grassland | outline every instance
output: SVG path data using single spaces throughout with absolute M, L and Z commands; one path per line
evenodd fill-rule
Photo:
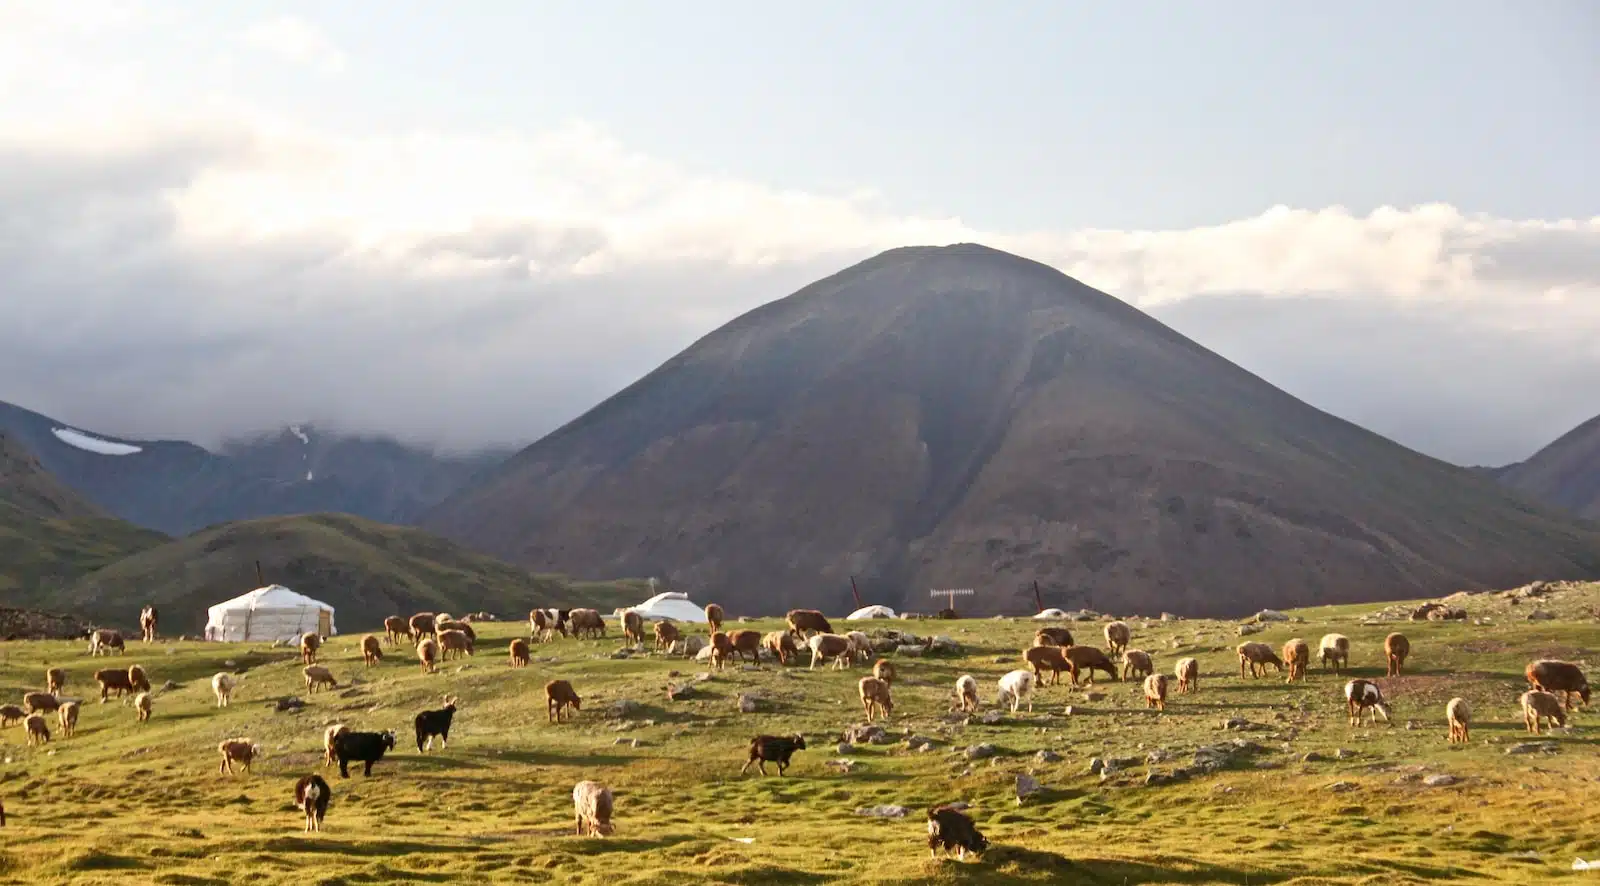
M 0 732 L 0 797 L 11 820 L 0 833 L 0 883 L 321 884 L 401 883 L 808 884 L 837 883 L 1349 884 L 1592 882 L 1597 873 L 1571 871 L 1573 858 L 1600 856 L 1600 747 L 1591 712 L 1581 711 L 1552 754 L 1507 755 L 1525 736 L 1514 705 L 1529 658 L 1555 656 L 1598 664 L 1600 585 L 1537 604 L 1560 618 L 1534 622 L 1501 599 L 1474 595 L 1466 607 L 1494 623 L 1399 623 L 1416 650 L 1405 677 L 1381 681 L 1394 702 L 1396 725 L 1352 728 L 1345 722 L 1338 677 L 1312 672 L 1306 683 L 1240 679 L 1232 648 L 1239 641 L 1232 622 L 1134 620 L 1135 645 L 1153 652 L 1163 672 L 1180 656 L 1197 655 L 1204 673 L 1198 695 L 1173 696 L 1164 714 L 1146 710 L 1132 683 L 1103 683 L 1098 702 L 1063 686 L 1043 688 L 1034 710 L 990 725 L 946 721 L 948 687 L 960 672 L 978 675 L 989 711 L 996 677 L 1014 666 L 1035 625 L 1029 621 L 875 622 L 865 626 L 947 634 L 965 646 L 962 656 L 900 659 L 891 731 L 935 738 L 934 751 L 914 752 L 901 743 L 856 748 L 850 773 L 827 766 L 842 728 L 861 721 L 854 683 L 862 670 L 732 669 L 699 683 L 690 699 L 668 702 L 664 685 L 692 678 L 705 665 L 656 657 L 611 659 L 620 642 L 564 640 L 536 648 L 533 667 L 509 670 L 502 648 L 521 625 L 490 625 L 478 656 L 424 676 L 403 649 L 372 671 L 359 664 L 356 635 L 335 637 L 324 652 L 341 680 L 340 690 L 306 697 L 291 652 L 258 644 L 137 644 L 120 664 L 142 662 L 162 691 L 147 725 L 122 703 L 86 704 L 77 736 L 28 750 L 18 727 Z M 324 833 L 306 835 L 290 802 L 294 778 L 320 768 L 320 732 L 331 722 L 399 732 L 401 746 L 366 779 L 327 772 L 336 794 Z M 69 669 L 68 696 L 88 696 L 94 661 L 76 643 L 0 643 L 0 701 L 40 687 L 47 665 Z M 1382 677 L 1381 639 L 1395 624 L 1362 624 L 1372 605 L 1294 611 L 1305 622 L 1274 625 L 1255 638 L 1271 643 L 1338 630 L 1353 638 L 1355 674 Z M 980 862 L 929 861 L 921 812 L 928 804 L 964 799 L 995 846 Z M 604 840 L 571 836 L 570 787 L 586 776 L 609 782 L 618 794 L 617 835 Z M 1196 747 L 1241 737 L 1264 748 L 1235 768 L 1166 785 L 1145 785 L 1145 774 L 1186 764 Z M 737 775 L 750 734 L 803 731 L 809 742 L 786 778 Z M 462 698 L 449 749 L 420 756 L 410 742 L 410 718 L 448 691 Z M 552 676 L 571 679 L 585 699 L 576 723 L 547 725 L 539 687 Z M 217 741 L 249 735 L 268 750 L 251 775 L 218 776 Z M 1478 714 L 1470 746 L 1447 746 L 1442 707 L 1455 694 L 1469 698 Z M 221 669 L 245 672 L 234 706 L 214 709 L 206 681 Z M 1139 764 L 1106 780 L 1086 773 L 1091 758 L 1139 757 Z M 906 819 L 865 818 L 854 811 L 883 803 L 912 807 Z M 1013 783 L 1031 771 L 1046 788 L 1019 808 Z M 998 756 L 973 762 L 950 749 L 992 742 Z M 309 702 L 299 713 L 276 713 L 271 702 L 289 694 Z M 737 713 L 739 692 L 761 696 L 757 713 Z M 1423 774 L 1455 775 L 1455 786 L 1424 787 Z M 1231 717 L 1245 717 L 1263 729 L 1223 731 Z M 1098 643 L 1098 625 L 1077 624 L 1080 641 Z M 639 707 L 623 719 L 607 708 L 625 698 Z M 1150 751 L 1170 752 L 1173 761 L 1146 766 Z M 1060 762 L 1039 763 L 1038 750 L 1059 753 Z

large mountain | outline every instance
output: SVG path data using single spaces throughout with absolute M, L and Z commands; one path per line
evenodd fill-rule
M 1523 462 L 1496 470 L 1496 476 L 1501 482 L 1536 499 L 1568 510 L 1585 517 L 1600 519 L 1600 416 L 1584 423 Z
M 846 607 L 850 575 L 861 576 L 869 601 L 928 610 L 930 587 L 972 587 L 972 611 L 1030 611 L 1034 579 L 1053 603 L 1079 602 L 1125 612 L 1236 613 L 1260 606 L 1363 600 L 1600 573 L 1600 537 L 1475 474 L 1414 452 L 1307 405 L 1130 307 L 1043 265 L 977 245 L 891 250 L 732 321 L 578 419 L 534 444 L 427 514 L 420 525 L 531 567 L 588 576 L 659 575 L 741 612 L 777 612 L 794 605 Z
M 182 534 L 222 522 L 266 516 L 331 511 L 350 513 L 384 522 L 407 523 L 504 457 L 503 452 L 453 458 L 411 448 L 390 440 L 323 434 L 311 427 L 292 426 L 278 433 L 226 444 L 220 454 L 180 441 L 134 441 L 86 431 L 16 406 L 0 402 L 0 431 L 14 437 L 36 455 L 44 468 L 66 485 L 114 516 L 170 534 Z

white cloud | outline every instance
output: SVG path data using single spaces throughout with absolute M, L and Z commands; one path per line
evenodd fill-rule
M 282 16 L 253 24 L 244 31 L 243 38 L 249 45 L 326 73 L 337 73 L 345 69 L 347 57 L 322 30 L 305 20 L 292 16 Z

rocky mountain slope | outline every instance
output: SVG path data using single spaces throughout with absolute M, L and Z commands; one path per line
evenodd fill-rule
M 1600 520 L 1600 415 L 1566 434 L 1525 461 L 1498 470 L 1495 475 L 1501 482 L 1536 499 L 1592 519 Z
M 1048 604 L 1199 614 L 1407 595 L 1600 573 L 1600 536 L 1473 472 L 1430 459 L 1299 401 L 1127 305 L 1040 264 L 977 245 L 892 250 L 733 320 L 586 414 L 518 454 L 424 516 L 421 526 L 533 568 L 594 577 L 656 575 L 739 612 L 780 612 L 789 606 L 847 607 L 849 575 L 860 576 L 869 601 L 928 610 L 928 588 L 972 587 L 974 611 L 1031 611 L 1034 579 Z

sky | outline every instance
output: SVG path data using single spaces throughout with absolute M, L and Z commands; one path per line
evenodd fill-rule
M 725 321 L 887 247 L 974 241 L 1039 259 L 1137 306 L 1309 402 L 1440 458 L 1471 464 L 1517 461 L 1600 410 L 1600 7 L 1588 2 L 1106 4 L 925 2 L 681 3 L 41 3 L 0 0 L 0 382 L 0 398 L 103 433 L 207 442 L 299 420 L 459 449 L 528 443 L 608 396 Z

